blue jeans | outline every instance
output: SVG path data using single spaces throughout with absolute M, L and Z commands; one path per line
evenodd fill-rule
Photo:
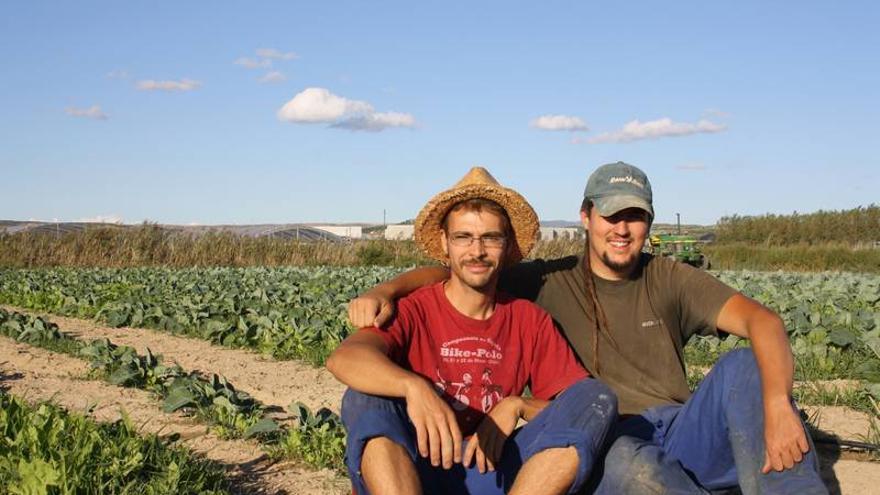
M 393 399 L 365 394 L 349 389 L 343 397 L 341 416 L 348 433 L 347 441 L 346 462 L 353 487 L 358 495 L 368 495 L 360 469 L 364 447 L 370 438 L 385 437 L 404 447 L 414 462 L 425 494 L 501 494 L 509 490 L 522 464 L 536 453 L 551 448 L 574 447 L 578 455 L 578 467 L 576 479 L 569 492 L 574 493 L 585 483 L 617 418 L 617 398 L 608 387 L 596 379 L 584 379 L 567 388 L 529 423 L 514 432 L 505 444 L 500 463 L 496 465 L 496 471 L 481 474 L 474 463 L 470 468 L 455 463 L 450 470 L 432 466 L 429 460 L 418 456 L 415 431 L 407 415 L 405 402 L 401 399 Z
M 780 472 L 760 473 L 765 461 L 763 407 L 760 378 L 752 349 L 740 349 L 728 353 L 719 360 L 689 400 L 683 405 L 658 406 L 619 423 L 612 435 L 614 439 L 606 456 L 603 473 L 595 494 L 707 494 L 738 487 L 745 494 L 828 494 L 820 477 L 815 449 L 807 433 L 811 448 L 802 461 L 790 469 Z

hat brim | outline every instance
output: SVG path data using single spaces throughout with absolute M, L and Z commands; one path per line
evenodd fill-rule
M 511 189 L 489 184 L 473 184 L 452 189 L 442 192 L 430 200 L 420 212 L 415 220 L 414 231 L 415 241 L 427 255 L 439 261 L 445 261 L 447 257 L 442 246 L 442 221 L 451 208 L 456 204 L 470 199 L 481 198 L 496 202 L 506 211 L 510 221 L 513 234 L 507 260 L 509 264 L 515 263 L 527 256 L 536 243 L 539 226 L 537 214 L 523 196 Z
M 643 198 L 632 195 L 615 195 L 607 197 L 592 199 L 594 206 L 598 211 L 601 216 L 606 217 L 612 216 L 617 213 L 625 209 L 632 208 L 638 208 L 645 211 L 653 218 L 654 212 L 651 204 Z

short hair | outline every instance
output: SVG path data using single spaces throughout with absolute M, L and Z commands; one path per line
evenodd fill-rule
M 503 232 L 505 236 L 511 235 L 511 224 L 510 219 L 506 211 L 501 205 L 494 201 L 483 198 L 473 198 L 461 201 L 453 205 L 444 215 L 441 221 L 441 226 L 444 232 L 448 233 L 448 221 L 449 215 L 453 212 L 462 210 L 467 211 L 480 212 L 486 210 L 497 215 L 501 218 Z
M 582 211 L 589 215 L 591 210 L 593 206 L 593 204 L 592 200 L 586 197 L 585 197 L 582 202 L 580 209 L 580 211 Z

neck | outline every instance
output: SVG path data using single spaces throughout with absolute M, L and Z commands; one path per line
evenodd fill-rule
M 495 308 L 496 282 L 492 281 L 483 288 L 474 288 L 465 284 L 453 274 L 453 275 L 444 286 L 444 291 L 447 298 L 456 310 L 462 314 L 473 319 L 484 320 L 492 316 Z

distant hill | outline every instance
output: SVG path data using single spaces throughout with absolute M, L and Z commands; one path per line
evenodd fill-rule
M 251 237 L 269 237 L 285 239 L 318 240 L 339 241 L 340 237 L 307 224 L 265 224 L 243 225 L 190 225 L 148 224 L 170 232 L 178 232 L 186 234 L 197 235 L 214 232 L 227 232 L 237 235 Z M 98 228 L 130 229 L 139 228 L 145 224 L 88 223 L 84 222 L 52 222 L 30 221 L 0 220 L 0 234 L 34 233 L 53 234 L 59 235 Z

